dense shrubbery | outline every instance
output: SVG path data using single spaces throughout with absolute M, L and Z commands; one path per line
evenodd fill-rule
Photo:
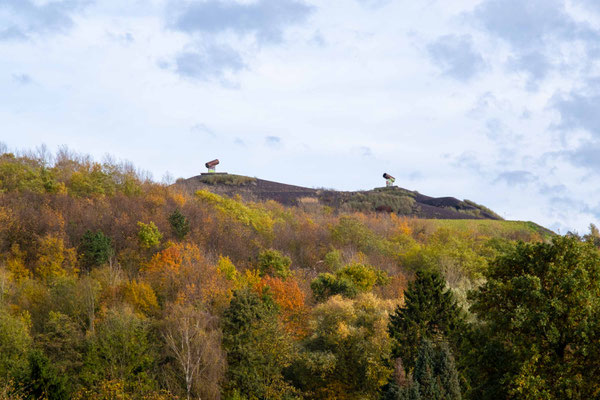
M 600 338 L 600 280 L 597 229 L 584 240 L 560 237 L 551 243 L 526 225 L 497 221 L 429 221 L 403 218 L 393 214 L 334 212 L 326 208 L 287 208 L 273 202 L 253 203 L 222 197 L 203 190 L 192 196 L 150 181 L 126 164 L 98 163 L 63 150 L 53 159 L 46 154 L 0 155 L 0 398 L 151 399 L 197 398 L 210 399 L 309 399 L 498 398 L 595 398 L 599 389 L 595 377 L 600 368 L 595 356 Z M 408 193 L 391 194 L 383 189 L 376 200 L 397 207 L 386 196 L 412 198 Z
M 355 211 L 368 211 L 383 210 L 400 214 L 407 215 L 411 214 L 416 203 L 414 197 L 399 191 L 373 191 L 371 192 L 355 192 L 347 199 L 343 200 L 342 207 L 348 210 Z
M 256 183 L 256 178 L 254 178 L 232 174 L 218 174 L 214 174 L 202 175 L 200 179 L 204 183 L 210 185 L 221 185 L 242 186 L 254 184 Z

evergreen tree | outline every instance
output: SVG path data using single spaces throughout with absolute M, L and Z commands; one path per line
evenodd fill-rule
M 420 394 L 420 387 L 418 383 L 419 382 L 413 382 L 413 384 L 408 387 L 404 392 L 404 399 L 400 399 L 402 400 L 406 399 L 407 400 L 419 400 L 423 399 Z
M 437 378 L 442 395 L 441 399 L 448 400 L 461 400 L 461 394 L 458 374 L 453 357 L 447 343 L 442 343 L 437 350 L 434 367 L 434 371 Z
M 402 387 L 398 385 L 394 382 L 390 382 L 382 388 L 382 394 L 379 400 L 422 400 L 421 396 L 419 392 L 419 384 L 415 382 L 411 382 L 406 386 Z
M 169 215 L 168 220 L 171 226 L 173 233 L 178 240 L 183 240 L 189 232 L 190 228 L 190 225 L 186 217 L 181 213 L 179 209 L 176 209 Z
M 227 354 L 228 369 L 227 374 L 228 382 L 226 390 L 231 395 L 237 390 L 239 394 L 249 399 L 285 399 L 292 398 L 292 387 L 284 381 L 282 375 L 282 370 L 290 364 L 291 348 L 291 342 L 280 326 L 277 316 L 278 311 L 276 305 L 268 294 L 260 296 L 246 287 L 235 292 L 229 307 L 225 312 L 223 318 L 223 347 Z
M 414 370 L 414 381 L 419 384 L 419 389 L 420 397 L 430 400 L 438 400 L 442 398 L 442 392 L 436 375 L 435 366 L 435 360 L 436 356 L 434 350 L 430 341 L 426 340 L 422 340 L 421 345 L 418 351 L 418 358 L 417 358 Z
M 395 381 L 389 382 L 382 390 L 381 400 L 418 400 L 422 399 L 433 400 L 461 400 L 461 394 L 457 372 L 452 355 L 446 343 L 443 343 L 435 348 L 429 340 L 423 339 L 418 350 L 418 356 L 415 365 L 413 378 L 399 384 Z
M 52 365 L 47 357 L 39 350 L 32 350 L 29 355 L 29 363 L 28 368 L 25 374 L 22 378 L 24 392 L 27 393 L 28 398 L 35 399 L 60 400 L 69 398 L 67 387 L 67 380 L 65 376 L 61 375 L 57 369 Z
M 412 371 L 415 365 L 419 345 L 422 339 L 427 339 L 435 342 L 454 339 L 454 335 L 463 325 L 464 319 L 451 291 L 447 289 L 444 279 L 436 272 L 417 271 L 415 281 L 410 283 L 404 294 L 405 300 L 404 306 L 398 306 L 390 318 L 388 329 L 390 336 L 394 339 L 393 357 L 400 357 L 407 372 Z
M 114 252 L 112 246 L 111 239 L 98 230 L 95 234 L 89 229 L 83 236 L 78 250 L 80 257 L 81 264 L 84 268 L 89 270 L 93 267 L 100 266 L 107 263 Z

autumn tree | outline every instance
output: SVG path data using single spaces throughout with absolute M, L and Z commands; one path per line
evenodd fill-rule
M 172 354 L 176 361 L 177 368 L 183 376 L 186 398 L 205 398 L 214 399 L 219 398 L 220 386 L 225 370 L 225 355 L 221 348 L 221 335 L 216 318 L 209 313 L 190 305 L 175 304 L 169 308 L 164 322 L 163 335 L 168 351 Z
M 151 260 L 143 267 L 142 273 L 147 282 L 151 285 L 157 295 L 159 302 L 165 303 L 174 301 L 180 291 L 186 287 L 192 289 L 191 285 L 195 284 L 198 279 L 194 279 L 207 268 L 208 264 L 200 250 L 196 245 L 188 243 L 169 243 L 168 247 L 152 256 Z
M 31 275 L 31 271 L 25 266 L 25 252 L 21 250 L 20 246 L 16 243 L 13 243 L 6 261 L 6 268 L 10 273 L 13 280 L 19 282 Z
M 124 284 L 122 290 L 124 298 L 134 309 L 137 312 L 147 316 L 155 316 L 159 311 L 159 307 L 157 297 L 151 286 L 145 282 L 137 280 L 133 280 Z
M 303 337 L 307 333 L 308 317 L 308 313 L 309 309 L 305 303 L 305 295 L 299 285 L 297 280 L 292 278 L 285 279 L 267 276 L 262 278 L 260 282 L 257 286 L 260 291 L 270 294 L 279 308 L 279 315 L 287 332 L 297 338 Z
M 58 276 L 65 275 L 76 271 L 75 266 L 76 260 L 75 250 L 65 248 L 63 239 L 52 235 L 47 235 L 39 240 L 37 253 L 38 255 L 35 270 L 36 275 L 43 280 L 47 280 Z
M 373 294 L 364 294 L 354 299 L 345 299 L 340 296 L 333 296 L 326 302 L 317 306 L 314 312 L 314 329 L 307 338 L 302 353 L 290 372 L 295 382 L 310 398 L 321 399 L 374 399 L 378 397 L 379 388 L 385 384 L 390 376 L 391 370 L 384 361 L 390 356 L 390 342 L 387 330 L 388 304 L 378 299 Z

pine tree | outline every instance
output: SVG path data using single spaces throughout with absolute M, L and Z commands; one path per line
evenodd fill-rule
M 436 342 L 452 339 L 453 335 L 462 327 L 464 320 L 460 308 L 457 304 L 451 291 L 447 289 L 444 279 L 436 272 L 417 271 L 415 282 L 409 283 L 408 289 L 404 292 L 405 300 L 404 306 L 398 306 L 390 318 L 388 329 L 390 336 L 394 339 L 393 357 L 400 357 L 407 372 L 412 371 L 415 366 L 419 344 L 423 338 Z
M 461 396 L 458 373 L 454 361 L 454 359 L 447 344 L 442 342 L 436 354 L 434 368 L 434 372 L 438 380 L 442 395 L 441 399 L 448 400 L 461 400 Z
M 435 361 L 436 355 L 430 341 L 426 340 L 422 340 L 419 350 L 414 371 L 414 381 L 419 384 L 419 389 L 420 397 L 430 400 L 442 400 L 442 391 L 435 373 Z
M 80 255 L 81 263 L 84 268 L 89 270 L 91 267 L 100 266 L 107 263 L 114 252 L 112 245 L 111 239 L 105 235 L 100 231 L 94 233 L 88 229 L 84 235 L 79 246 L 78 251 Z
M 173 233 L 178 240 L 183 240 L 188 233 L 190 229 L 190 225 L 186 217 L 181 213 L 179 209 L 175 209 L 172 214 L 170 214 L 168 219 L 172 229 Z
M 227 375 L 228 384 L 225 390 L 231 395 L 236 389 L 242 395 L 248 398 L 255 399 L 267 398 L 278 399 L 286 398 L 292 388 L 283 380 L 282 370 L 289 365 L 291 353 L 291 343 L 279 324 L 277 316 L 277 307 L 269 295 L 260 296 L 248 288 L 244 288 L 235 292 L 229 307 L 225 312 L 223 318 L 223 347 L 227 354 L 227 362 L 228 366 Z

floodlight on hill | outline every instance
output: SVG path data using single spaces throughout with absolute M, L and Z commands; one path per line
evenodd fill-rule
M 205 167 L 208 169 L 208 173 L 214 173 L 216 170 L 216 165 L 218 165 L 220 163 L 218 159 L 216 159 L 205 163 Z
M 384 173 L 383 176 L 386 180 L 386 187 L 390 187 L 394 186 L 395 178 L 392 176 L 386 173 Z

